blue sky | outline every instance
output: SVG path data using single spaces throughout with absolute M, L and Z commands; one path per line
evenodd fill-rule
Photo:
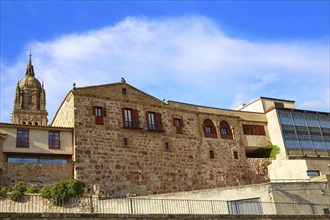
M 1 0 L 0 50 L 1 54 L 1 101 L 0 122 L 10 122 L 17 80 L 24 76 L 30 47 L 32 51 L 36 77 L 45 84 L 50 122 L 64 97 L 72 87 L 72 83 L 82 86 L 111 83 L 120 81 L 120 77 L 125 77 L 128 83 L 158 98 L 229 109 L 241 103 L 246 103 L 261 96 L 295 100 L 298 108 L 329 112 L 329 22 L 330 1 L 324 1 L 92 1 L 7 1 Z

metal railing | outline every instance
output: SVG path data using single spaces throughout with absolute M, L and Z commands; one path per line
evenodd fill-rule
M 0 200 L 0 213 L 10 212 L 23 213 L 98 213 L 121 214 L 204 214 L 225 215 L 229 214 L 252 215 L 324 215 L 330 208 L 330 204 L 314 204 L 292 203 L 253 202 L 249 202 L 236 204 L 229 201 L 215 200 L 193 200 L 171 199 L 157 199 L 135 198 L 107 199 L 100 199 L 96 197 L 72 198 L 69 202 L 63 203 L 59 206 L 54 206 L 46 199 L 42 198 L 38 195 L 24 196 L 21 202 L 15 202 L 8 199 L 4 199 Z

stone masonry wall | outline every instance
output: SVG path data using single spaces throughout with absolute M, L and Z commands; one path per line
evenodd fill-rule
M 61 106 L 58 110 L 51 124 L 53 126 L 72 127 L 74 127 L 74 98 L 72 92 L 69 92 L 66 97 L 63 101 Z
M 25 163 L 4 163 L 2 173 L 2 177 L 1 177 L 3 181 L 9 184 L 13 184 L 20 181 L 40 185 L 49 184 L 65 179 L 73 179 L 73 168 L 72 164 L 47 164 Z
M 267 165 L 271 162 L 260 159 L 253 162 L 245 157 L 245 151 L 242 140 L 241 121 L 249 121 L 265 123 L 266 119 L 265 115 L 208 108 L 198 108 L 194 106 L 175 104 L 169 105 L 138 90 L 126 84 L 117 84 L 91 87 L 79 88 L 73 92 L 75 112 L 75 168 L 74 172 L 75 178 L 83 180 L 91 189 L 95 183 L 110 195 L 115 196 L 122 196 L 129 194 L 143 195 L 184 191 L 226 186 L 231 186 L 265 182 L 267 178 Z M 141 129 L 128 129 L 122 128 L 122 111 L 124 107 L 138 110 Z M 162 114 L 162 120 L 165 132 L 147 131 L 146 111 L 154 111 Z M 202 127 L 204 119 L 211 119 L 216 126 L 218 138 L 205 138 Z M 233 130 L 234 140 L 220 139 L 219 125 L 222 120 L 226 120 Z M 106 117 L 104 117 L 104 125 L 96 125 L 92 110 L 93 106 L 100 106 L 106 108 Z M 176 129 L 173 123 L 173 117 L 180 117 L 183 121 L 183 134 L 176 134 Z M 210 160 L 209 150 L 213 150 L 215 158 Z M 62 106 L 60 111 L 73 111 L 70 108 L 66 109 Z M 127 138 L 128 145 L 124 147 L 123 138 Z M 232 155 L 235 150 L 238 154 L 238 160 Z M 127 94 L 122 94 L 121 88 L 127 89 Z M 164 148 L 166 142 L 170 149 Z M 56 117 L 53 121 L 60 121 Z M 56 126 L 62 126 L 58 122 Z

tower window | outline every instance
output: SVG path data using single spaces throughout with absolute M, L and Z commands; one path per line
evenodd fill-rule
M 17 131 L 17 135 L 16 146 L 19 147 L 29 147 L 29 131 L 27 130 L 19 130 Z

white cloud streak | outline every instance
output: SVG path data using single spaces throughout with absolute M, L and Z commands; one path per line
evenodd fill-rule
M 226 35 L 212 20 L 201 16 L 187 16 L 187 17 L 155 19 L 130 17 L 114 25 L 95 30 L 78 33 L 67 34 L 55 39 L 44 42 L 35 41 L 26 46 L 23 53 L 18 57 L 20 61 L 10 66 L 3 65 L 1 71 L 2 96 L 1 121 L 9 121 L 13 106 L 14 95 L 17 79 L 24 77 L 28 48 L 32 48 L 34 65 L 37 79 L 45 82 L 47 101 L 47 108 L 50 114 L 50 121 L 67 92 L 72 88 L 72 83 L 76 82 L 78 87 L 82 86 L 111 83 L 119 81 L 121 77 L 125 77 L 127 82 L 159 98 L 163 98 L 191 103 L 228 108 L 242 101 L 247 101 L 262 96 L 270 96 L 276 98 L 288 98 L 306 102 L 302 106 L 318 110 L 325 110 L 325 105 L 329 105 L 329 101 L 324 102 L 320 94 L 324 94 L 329 88 L 329 44 L 317 41 L 313 42 L 255 42 L 244 39 L 236 39 Z M 312 87 L 317 85 L 305 99 L 302 91 Z M 313 78 L 313 82 L 308 81 L 309 78 Z

